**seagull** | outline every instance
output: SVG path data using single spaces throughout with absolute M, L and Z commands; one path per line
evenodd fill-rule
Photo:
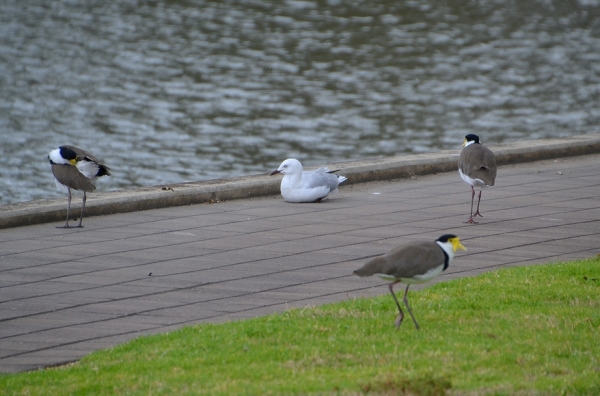
M 399 311 L 399 315 L 395 322 L 397 330 L 405 317 L 392 287 L 399 282 L 407 284 L 403 300 L 412 318 L 417 330 L 420 329 L 408 303 L 407 293 L 411 284 L 425 283 L 437 276 L 447 269 L 455 254 L 458 249 L 466 250 L 456 235 L 446 234 L 434 241 L 425 241 L 411 242 L 396 248 L 381 256 L 376 257 L 354 272 L 355 275 L 362 277 L 376 275 L 385 280 L 393 281 L 388 286 Z
M 57 228 L 73 228 L 68 225 L 71 200 L 71 189 L 83 191 L 83 200 L 81 213 L 79 224 L 74 228 L 82 228 L 82 222 L 86 200 L 86 192 L 93 192 L 96 188 L 94 183 L 98 177 L 111 175 L 109 168 L 88 152 L 73 146 L 67 145 L 62 145 L 56 149 L 52 150 L 48 156 L 56 184 L 60 189 L 68 193 L 68 205 L 66 222 L 64 226 L 57 226 Z
M 469 220 L 465 223 L 478 224 L 472 219 L 478 215 L 483 217 L 479 212 L 479 206 L 481 198 L 482 189 L 494 186 L 497 170 L 496 160 L 495 156 L 491 150 L 481 144 L 478 136 L 474 134 L 468 134 L 465 137 L 458 163 L 458 168 L 461 178 L 472 187 L 472 192 L 471 215 Z M 475 192 L 475 188 L 479 188 L 478 204 L 475 214 L 473 214 L 473 207 Z
M 329 195 L 337 193 L 339 184 L 348 179 L 344 176 L 332 174 L 339 170 L 331 171 L 325 167 L 320 168 L 313 171 L 303 171 L 303 167 L 299 161 L 295 159 L 285 159 L 276 171 L 271 172 L 271 176 L 279 173 L 284 175 L 281 184 L 281 193 L 285 201 L 294 203 L 315 202 L 320 202 Z

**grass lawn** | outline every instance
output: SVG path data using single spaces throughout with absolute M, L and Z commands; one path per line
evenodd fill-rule
M 13 375 L 0 375 L 0 395 L 130 395 L 183 395 L 187 394 L 258 395 L 298 394 L 347 395 L 369 394 L 384 395 L 488 395 L 554 395 L 565 394 L 600 395 L 600 258 L 575 262 L 505 269 L 475 277 L 443 282 L 409 294 L 410 303 L 422 329 L 417 332 L 408 314 L 398 332 L 394 326 L 396 308 L 389 293 L 376 298 L 356 299 L 330 305 L 298 309 L 255 319 L 216 325 L 208 324 L 188 327 L 169 333 L 139 338 L 131 342 L 91 354 L 75 364 Z M 382 293 L 388 292 L 383 284 Z

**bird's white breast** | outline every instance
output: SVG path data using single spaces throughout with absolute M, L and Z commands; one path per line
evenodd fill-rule
M 321 186 L 309 188 L 301 181 L 296 181 L 292 178 L 287 175 L 282 179 L 281 186 L 281 194 L 286 201 L 295 203 L 308 202 L 313 202 L 328 195 L 331 190 L 326 186 Z

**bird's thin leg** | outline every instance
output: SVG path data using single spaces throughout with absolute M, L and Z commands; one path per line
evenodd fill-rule
M 56 228 L 70 228 L 68 223 L 69 221 L 69 217 L 71 200 L 72 196 L 71 195 L 71 191 L 70 187 L 67 187 L 68 193 L 68 204 L 67 213 L 66 222 L 64 226 L 56 226 Z
M 473 185 L 472 187 L 471 185 L 472 189 L 472 197 L 471 210 L 471 214 L 469 220 L 464 223 L 476 224 L 478 223 L 473 220 L 473 209 L 474 199 L 475 193 Z
M 413 314 L 408 302 L 407 296 L 408 290 L 410 285 L 406 285 L 408 286 L 406 287 L 403 300 L 408 310 L 408 311 L 412 318 L 417 330 L 421 329 L 420 328 Z
M 81 214 L 78 226 L 76 227 L 81 228 L 83 228 L 82 224 L 82 220 L 83 218 L 85 205 L 87 197 L 86 198 L 86 193 L 85 190 L 83 194 L 83 198 Z
M 393 290 L 393 286 L 399 281 L 396 281 L 389 284 L 389 289 L 394 299 L 396 304 L 399 311 L 399 314 L 395 322 L 396 329 L 398 329 L 400 326 L 404 318 L 404 314 Z
M 474 215 L 472 216 L 475 217 L 478 215 L 481 217 L 483 217 L 479 212 L 480 199 L 481 199 L 482 190 L 480 190 L 478 198 L 478 203 L 476 211 Z

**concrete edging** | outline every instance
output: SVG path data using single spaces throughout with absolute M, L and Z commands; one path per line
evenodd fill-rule
M 86 217 L 203 203 L 218 200 L 230 200 L 279 194 L 280 177 L 272 178 L 264 174 L 227 179 L 220 179 L 171 185 L 167 188 L 156 186 L 93 194 L 88 197 L 85 213 Z M 349 178 L 343 185 L 372 181 L 405 178 L 412 176 L 456 171 L 459 149 L 441 151 L 436 153 L 409 155 L 330 164 L 330 169 L 341 169 L 339 173 Z M 600 153 L 600 134 L 591 134 L 570 137 L 524 141 L 493 146 L 487 146 L 494 151 L 499 166 L 510 164 L 572 156 Z M 50 222 L 60 222 L 66 219 L 66 203 L 64 198 L 54 198 L 0 206 L 0 228 L 8 228 Z M 80 206 L 75 205 L 72 214 L 78 218 Z

